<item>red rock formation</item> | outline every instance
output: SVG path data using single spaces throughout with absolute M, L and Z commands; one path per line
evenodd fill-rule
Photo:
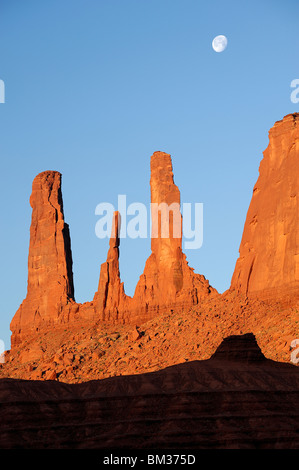
M 230 289 L 222 295 L 217 294 L 206 279 L 190 268 L 182 251 L 182 236 L 172 233 L 183 224 L 180 211 L 169 219 L 162 215 L 153 221 L 153 232 L 158 231 L 151 241 L 152 252 L 137 285 L 133 299 L 125 295 L 119 272 L 119 216 L 115 213 L 107 260 L 102 264 L 98 290 L 91 302 L 78 304 L 74 301 L 71 254 L 68 227 L 64 222 L 61 193 L 61 175 L 56 172 L 45 172 L 35 178 L 30 202 L 33 208 L 28 266 L 28 289 L 27 296 L 12 321 L 12 350 L 5 355 L 5 363 L 0 366 L 0 375 L 38 380 L 56 376 L 55 380 L 75 382 L 121 374 L 133 374 L 150 371 L 195 358 L 208 358 L 224 336 L 252 331 L 256 336 L 263 353 L 273 360 L 290 361 L 290 346 L 297 336 L 298 314 L 297 305 L 281 305 L 281 298 L 298 299 L 298 255 L 299 251 L 298 220 L 298 114 L 293 114 L 276 123 L 269 133 L 270 141 L 260 166 L 260 173 L 248 212 L 237 262 Z M 180 204 L 180 194 L 174 182 L 170 155 L 157 151 L 151 158 L 151 191 L 152 203 Z M 227 353 L 228 339 L 218 351 L 212 362 L 234 358 L 259 361 L 255 351 L 249 348 L 243 359 L 236 344 Z M 170 234 L 163 238 L 162 233 L 164 217 Z M 22 347 L 13 347 L 22 340 Z M 64 322 L 63 329 L 57 327 Z M 198 304 L 198 308 L 188 308 Z
M 118 318 L 119 310 L 125 300 L 125 295 L 123 283 L 121 283 L 119 268 L 119 238 L 121 218 L 120 217 L 120 213 L 116 211 L 113 216 L 111 237 L 109 244 L 109 248 L 106 262 L 101 265 L 100 277 L 99 281 L 98 290 L 95 295 L 93 300 L 93 304 L 97 317 L 104 321 L 117 320 Z
M 70 305 L 74 300 L 74 292 L 72 266 L 72 258 L 68 225 L 64 222 L 63 206 L 61 190 L 61 174 L 55 171 L 46 171 L 36 176 L 32 185 L 32 193 L 30 199 L 30 204 L 32 208 L 32 214 L 28 263 L 28 275 L 27 296 L 16 313 L 11 323 L 12 337 L 12 345 L 17 341 L 22 330 L 37 329 L 43 325 L 55 322 L 65 307 Z
M 269 134 L 269 144 L 264 153 L 264 157 L 260 164 L 259 177 L 253 190 L 253 194 L 246 220 L 239 252 L 240 256 L 237 261 L 231 284 L 231 289 L 251 297 L 255 296 L 266 299 L 297 299 L 299 295 L 299 183 L 298 175 L 299 171 L 299 113 L 286 115 L 282 120 L 275 123 Z
M 150 181 L 152 212 L 152 229 L 151 248 L 152 252 L 146 263 L 144 271 L 136 287 L 134 298 L 136 307 L 142 308 L 144 316 L 151 316 L 153 310 L 157 312 L 170 308 L 188 307 L 197 303 L 212 292 L 217 292 L 210 285 L 203 275 L 195 274 L 188 264 L 185 255 L 182 251 L 182 218 L 180 210 L 180 193 L 178 187 L 174 184 L 171 155 L 161 152 L 155 152 L 151 158 L 151 177 Z
M 97 321 L 142 323 L 162 311 L 169 309 L 180 309 L 194 305 L 212 292 L 216 293 L 204 276 L 197 274 L 190 268 L 182 251 L 182 217 L 180 211 L 180 192 L 173 180 L 172 164 L 170 155 L 156 151 L 151 158 L 151 203 L 157 206 L 157 218 L 153 215 L 153 235 L 151 243 L 152 252 L 146 263 L 144 271 L 139 280 L 133 298 L 126 296 L 119 272 L 119 238 L 120 216 L 118 212 L 114 214 L 112 231 L 107 259 L 101 266 L 98 290 L 95 294 L 93 301 L 82 304 L 75 304 L 72 273 L 72 260 L 68 227 L 64 222 L 61 191 L 61 175 L 57 172 L 43 172 L 35 178 L 30 202 L 33 209 L 31 226 L 28 271 L 28 289 L 27 296 L 11 322 L 11 329 L 13 333 L 12 344 L 20 340 L 21 334 L 28 330 L 36 329 L 59 323 L 67 323 L 75 321 L 93 322 Z M 168 214 L 168 208 L 175 209 Z M 160 207 L 164 204 L 165 213 Z
M 99 286 L 93 302 L 97 318 L 102 320 L 141 323 L 151 318 L 158 313 L 170 308 L 174 309 L 192 306 L 212 292 L 216 292 L 202 274 L 194 274 L 193 269 L 188 266 L 185 255 L 182 251 L 182 218 L 180 210 L 180 192 L 173 179 L 172 163 L 170 155 L 162 152 L 155 152 L 151 158 L 151 177 L 150 182 L 152 215 L 151 254 L 146 263 L 144 271 L 137 284 L 133 298 L 125 295 L 123 284 L 120 279 L 119 266 L 119 239 L 117 234 L 119 215 L 115 213 L 110 245 L 106 262 L 101 267 Z

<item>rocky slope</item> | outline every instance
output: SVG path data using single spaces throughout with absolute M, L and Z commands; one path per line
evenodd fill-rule
M 152 373 L 106 379 L 73 385 L 50 381 L 27 381 L 8 379 L 0 380 L 1 421 L 0 448 L 67 449 L 172 449 L 177 452 L 182 449 L 263 448 L 299 448 L 299 369 L 291 365 L 278 363 L 265 359 L 252 334 L 230 337 L 220 345 L 211 358 L 205 361 L 195 361 L 170 367 Z
M 7 377 L 44 380 L 48 378 L 67 383 L 76 383 L 93 379 L 100 379 L 118 375 L 136 374 L 158 370 L 176 364 L 199 359 L 208 359 L 226 336 L 253 332 L 263 353 L 268 359 L 290 363 L 290 347 L 293 340 L 299 338 L 299 320 L 297 307 L 284 307 L 275 303 L 251 301 L 229 292 L 216 298 L 208 298 L 200 305 L 181 312 L 165 312 L 146 322 L 138 325 L 124 324 L 113 325 L 100 322 L 90 325 L 79 323 L 70 329 L 65 326 L 30 335 L 18 346 L 6 353 L 6 362 L 0 365 L 0 377 Z

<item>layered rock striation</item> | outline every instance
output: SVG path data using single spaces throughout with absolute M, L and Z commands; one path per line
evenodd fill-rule
M 259 170 L 259 176 L 253 190 L 253 194 L 247 215 L 239 251 L 240 255 L 237 261 L 231 283 L 231 289 L 249 297 L 258 297 L 264 299 L 275 299 L 291 301 L 299 297 L 299 168 L 299 113 L 294 113 L 286 116 L 275 124 L 269 132 L 269 144 L 264 153 Z
M 265 359 L 253 335 L 228 337 L 211 358 L 204 361 L 192 361 L 174 365 L 155 372 L 135 375 L 126 375 L 76 384 L 65 384 L 53 380 L 39 381 L 0 379 L 1 422 L 0 449 L 101 449 L 108 450 L 157 449 L 174 450 L 208 449 L 299 449 L 298 401 L 299 397 L 299 369 L 295 366 Z

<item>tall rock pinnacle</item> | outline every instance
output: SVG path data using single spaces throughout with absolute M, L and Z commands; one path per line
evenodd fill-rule
M 119 268 L 119 246 L 120 242 L 119 238 L 121 219 L 120 214 L 117 210 L 113 215 L 111 235 L 109 244 L 109 248 L 106 262 L 101 265 L 100 276 L 98 290 L 94 297 L 93 303 L 95 308 L 95 312 L 97 313 L 101 320 L 106 320 L 117 319 L 121 304 L 125 297 L 123 284 L 121 282 Z
M 151 246 L 152 252 L 146 263 L 144 271 L 136 287 L 134 298 L 137 307 L 145 309 L 145 315 L 152 316 L 154 311 L 158 312 L 167 309 L 188 307 L 198 303 L 200 299 L 215 291 L 203 275 L 195 274 L 188 264 L 185 255 L 182 251 L 182 218 L 180 210 L 180 193 L 178 187 L 174 184 L 171 156 L 163 152 L 155 152 L 151 158 L 151 177 L 150 182 L 152 210 L 152 233 Z
M 157 264 L 158 270 L 162 275 L 162 279 L 158 280 L 161 290 L 164 290 L 163 282 L 168 282 L 167 289 L 171 296 L 182 289 L 183 285 L 182 256 L 182 217 L 180 211 L 180 192 L 178 188 L 174 183 L 171 156 L 162 152 L 155 152 L 151 159 L 151 177 L 150 181 L 152 210 L 152 236 L 151 243 L 152 253 Z M 168 276 L 164 277 L 166 272 L 168 272 Z
M 255 296 L 266 299 L 283 299 L 299 297 L 299 134 L 299 112 L 285 116 L 281 121 L 276 122 L 269 133 L 269 144 L 260 165 L 259 177 L 255 185 L 245 224 L 239 251 L 240 255 L 237 261 L 231 284 L 231 290 L 237 291 L 250 297 Z
M 19 330 L 33 327 L 37 328 L 45 322 L 55 322 L 65 305 L 74 300 L 74 292 L 72 266 L 72 258 L 68 225 L 64 222 L 63 206 L 61 190 L 61 173 L 54 171 L 46 171 L 36 176 L 32 185 L 32 193 L 30 199 L 30 204 L 32 208 L 32 217 L 30 231 L 30 240 L 28 262 L 28 273 L 27 296 L 16 313 L 11 323 L 11 328 L 16 337 Z

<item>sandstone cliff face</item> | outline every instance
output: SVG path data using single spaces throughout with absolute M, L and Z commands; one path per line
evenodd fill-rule
M 36 176 L 32 185 L 32 193 L 30 199 L 30 204 L 32 208 L 32 216 L 30 232 L 30 240 L 28 262 L 28 275 L 27 296 L 16 313 L 11 323 L 12 337 L 12 344 L 16 339 L 23 329 L 37 329 L 44 324 L 54 323 L 62 312 L 64 308 L 74 302 L 74 292 L 72 266 L 72 258 L 68 225 L 64 221 L 63 207 L 61 191 L 61 174 L 55 171 L 46 171 Z
M 275 123 L 269 134 L 269 144 L 264 153 L 264 157 L 260 164 L 259 177 L 253 190 L 253 194 L 246 220 L 240 248 L 240 255 L 237 261 L 230 288 L 249 297 L 256 296 L 265 299 L 293 300 L 299 297 L 299 180 L 299 113 L 286 115 L 282 120 Z

